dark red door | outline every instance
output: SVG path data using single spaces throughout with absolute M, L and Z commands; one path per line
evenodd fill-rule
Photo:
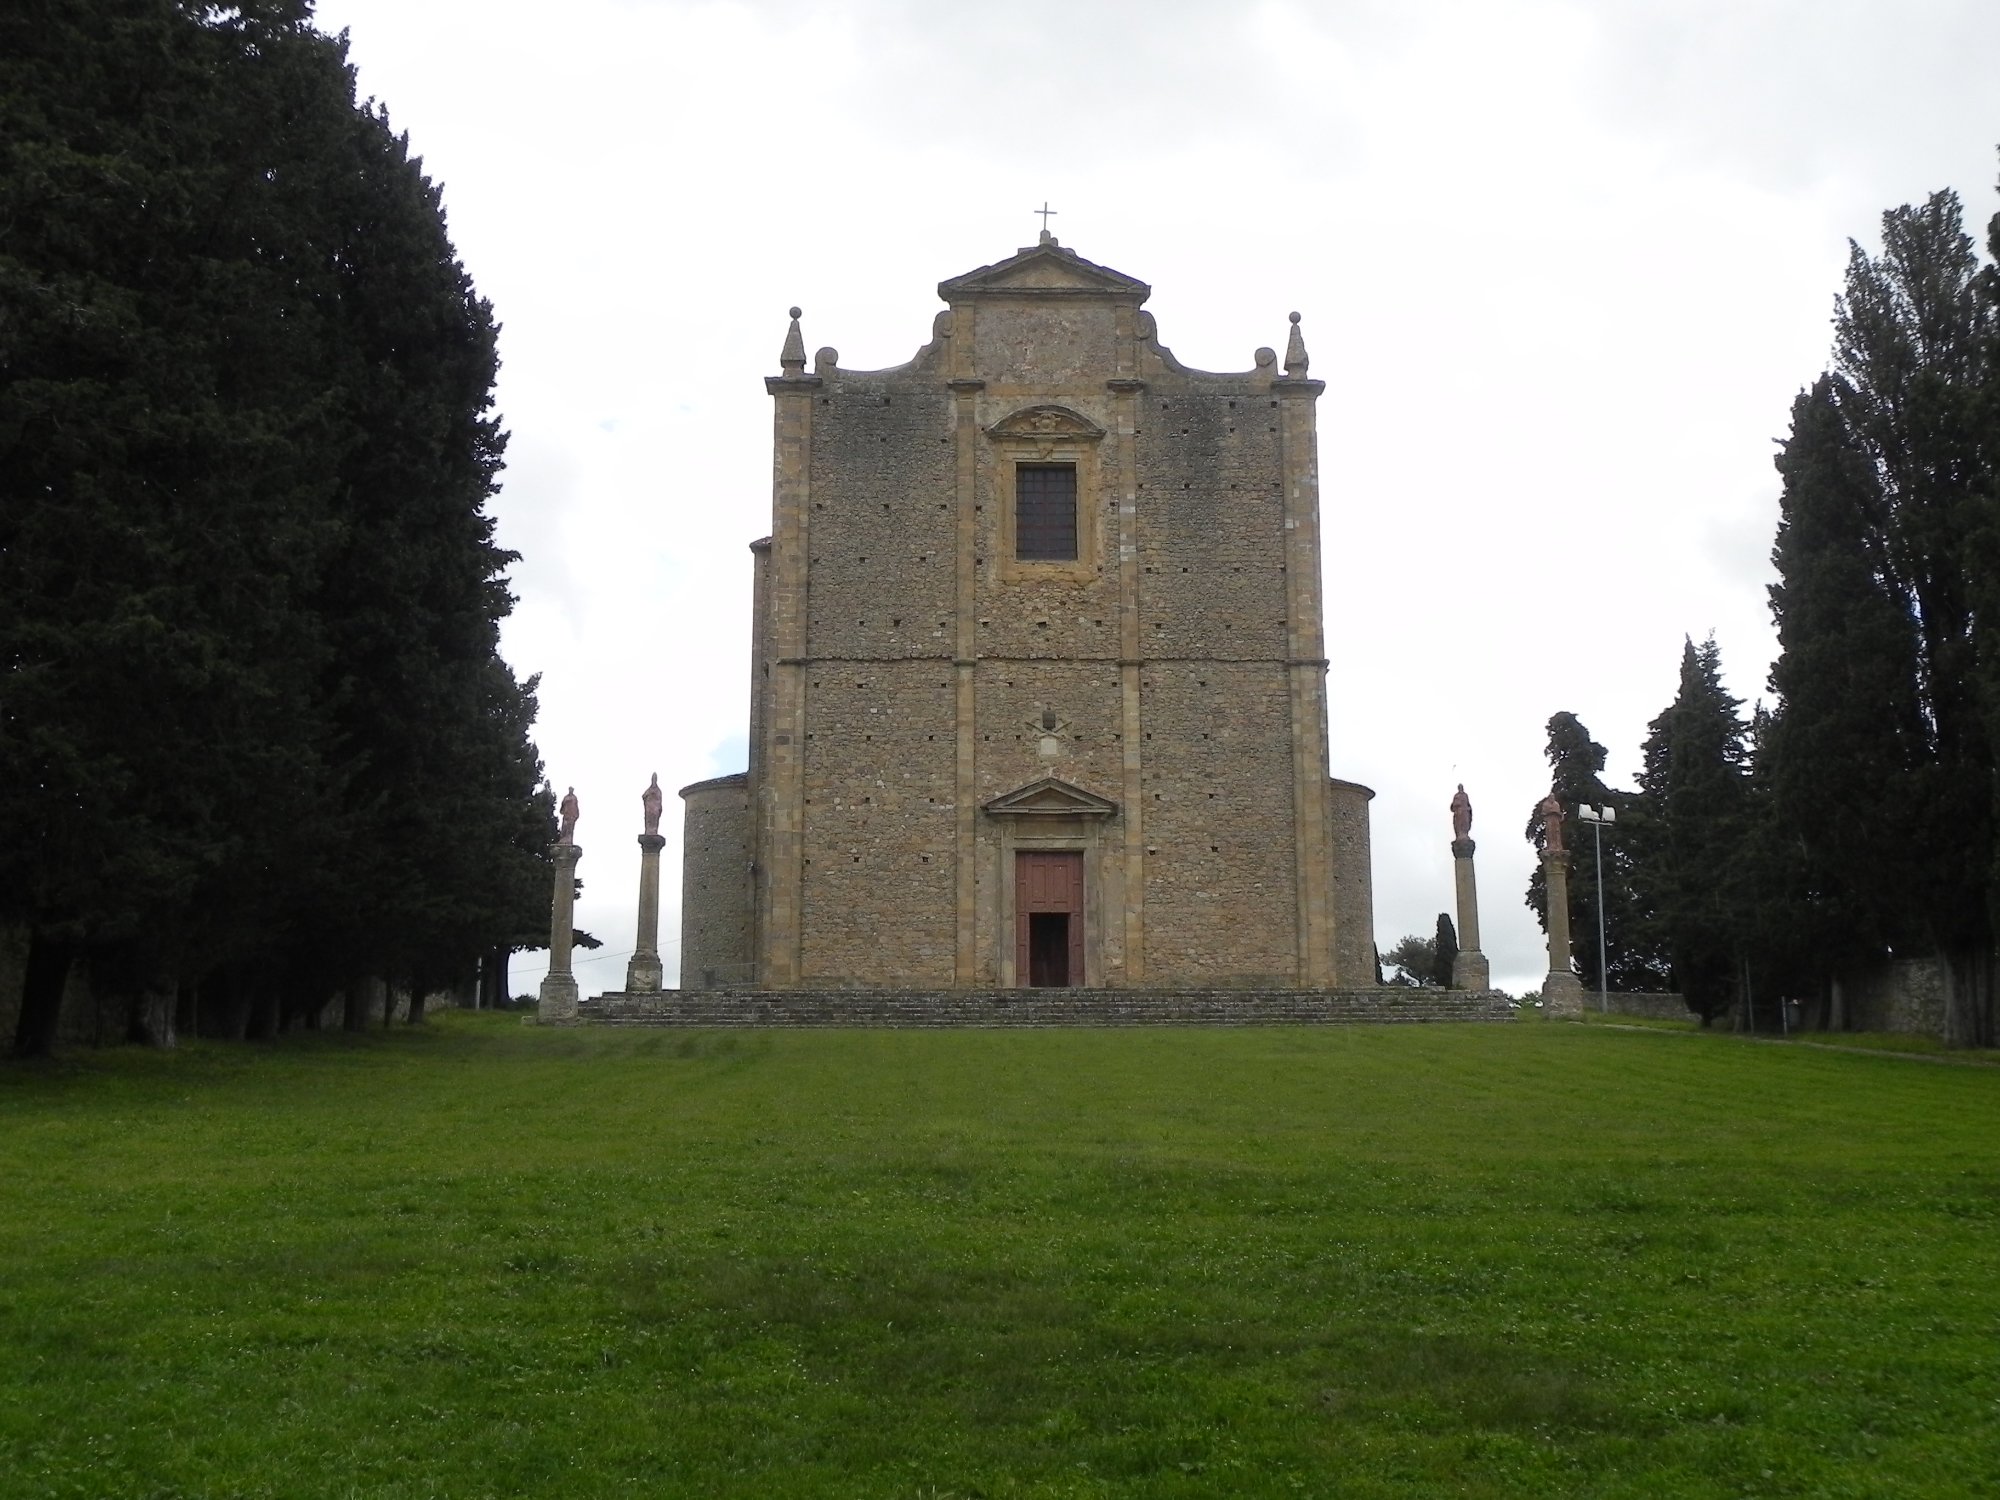
M 1077 986 L 1084 984 L 1084 928 L 1083 857 L 1081 851 L 1016 851 L 1016 895 L 1017 937 L 1016 983 L 1033 987 Z

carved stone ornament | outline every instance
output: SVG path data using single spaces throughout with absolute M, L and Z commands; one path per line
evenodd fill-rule
M 1046 776 L 984 803 L 984 809 L 990 816 L 1067 817 L 1106 817 L 1117 813 L 1117 803 L 1051 776 Z
M 1106 430 L 1073 410 L 1057 405 L 1038 405 L 1014 412 L 986 429 L 989 438 L 1029 441 L 1057 439 L 1095 443 L 1103 438 Z

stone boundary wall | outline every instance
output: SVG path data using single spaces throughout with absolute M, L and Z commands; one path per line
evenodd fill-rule
M 1078 989 L 951 991 L 669 991 L 654 995 L 607 994 L 582 1001 L 578 1020 L 588 1024 L 705 1027 L 903 1027 L 1212 1026 L 1511 1021 L 1515 1012 L 1501 993 L 1387 988 L 1339 991 L 1122 990 Z
M 1945 1026 L 1945 977 L 1941 965 L 1933 958 L 1891 960 L 1872 969 L 1844 976 L 1845 1029 L 1921 1035 L 1942 1039 Z
M 1613 1014 L 1655 1019 L 1696 1020 L 1683 995 L 1677 992 L 1623 992 L 1611 991 L 1606 998 L 1608 1013 Z M 1591 990 L 1584 995 L 1585 1010 L 1596 1012 L 1599 1007 L 1599 993 Z

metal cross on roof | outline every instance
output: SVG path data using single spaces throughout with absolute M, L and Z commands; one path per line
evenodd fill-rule
M 1041 209 L 1035 211 L 1043 217 L 1044 222 L 1042 228 L 1045 233 L 1047 230 L 1047 218 L 1059 212 L 1049 208 L 1045 200 L 1044 204 Z

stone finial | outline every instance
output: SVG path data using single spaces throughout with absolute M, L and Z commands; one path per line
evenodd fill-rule
M 801 309 L 794 305 L 790 310 L 790 324 L 780 356 L 781 369 L 788 375 L 803 375 L 806 359 L 803 337 L 800 325 Z
M 1058 242 L 1055 236 L 1045 226 L 1040 232 L 1038 242 L 1040 246 L 1057 246 Z
M 1309 358 L 1306 351 L 1300 328 L 1301 314 L 1295 311 L 1289 315 L 1291 324 L 1285 360 L 1285 374 L 1290 378 L 1301 379 L 1306 377 L 1309 367 Z

